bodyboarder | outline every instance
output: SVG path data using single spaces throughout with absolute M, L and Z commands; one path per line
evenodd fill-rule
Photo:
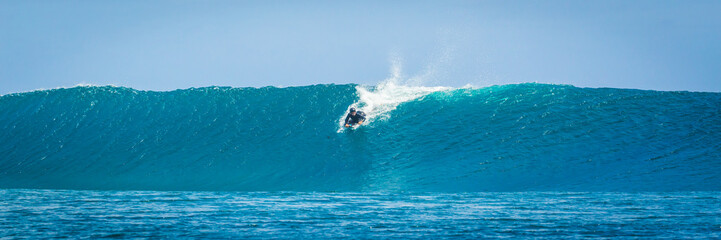
M 350 108 L 350 110 L 348 114 L 345 119 L 345 127 L 349 127 L 362 124 L 365 119 L 365 113 L 361 111 L 356 111 L 356 109 L 354 108 Z

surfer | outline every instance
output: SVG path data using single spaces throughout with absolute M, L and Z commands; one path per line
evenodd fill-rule
M 350 110 L 348 114 L 345 119 L 345 127 L 350 127 L 357 124 L 358 125 L 362 124 L 365 119 L 365 113 L 361 111 L 356 111 L 356 109 L 354 108 L 350 108 Z

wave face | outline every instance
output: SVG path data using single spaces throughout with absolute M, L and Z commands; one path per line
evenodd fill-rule
M 322 85 L 282 88 L 225 88 L 213 87 L 162 92 L 142 91 L 118 87 L 77 87 L 0 96 L 0 188 L 50 188 L 73 189 L 254 191 L 431 191 L 452 192 L 475 191 L 690 191 L 721 190 L 721 93 L 667 92 L 615 89 L 592 89 L 561 85 L 527 84 L 498 86 L 476 89 L 463 89 L 408 87 L 387 84 L 374 87 L 351 85 Z M 367 124 L 355 130 L 344 130 L 338 125 L 350 106 L 362 108 L 370 117 Z

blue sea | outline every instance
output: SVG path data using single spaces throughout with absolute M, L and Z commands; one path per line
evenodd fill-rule
M 109 86 L 83 86 L 0 95 L 0 239 L 73 238 L 403 238 L 671 238 L 721 238 L 721 93 L 659 91 L 605 88 L 581 88 L 568 85 L 520 84 L 473 88 L 421 87 L 384 82 L 373 87 L 353 84 L 250 88 L 208 87 L 159 92 Z M 367 113 L 368 120 L 359 128 L 343 128 L 342 121 L 351 106 Z
M 394 238 L 404 239 L 476 238 L 613 238 L 721 238 L 721 195 L 717 192 L 651 193 L 584 193 L 562 192 L 470 193 L 330 193 L 308 192 L 217 192 L 48 190 L 1 190 L 0 232 L 6 239 L 63 237 L 76 238 L 205 238 L 238 239 L 299 238 Z

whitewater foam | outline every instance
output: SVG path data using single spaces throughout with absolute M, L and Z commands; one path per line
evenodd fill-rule
M 355 108 L 366 113 L 366 124 L 370 125 L 375 121 L 382 121 L 390 118 L 390 113 L 397 108 L 397 106 L 403 103 L 419 99 L 434 92 L 454 90 L 452 88 L 439 86 L 435 87 L 415 86 L 411 86 L 397 83 L 398 81 L 392 78 L 375 86 L 363 86 L 359 85 L 355 87 L 359 99 L 348 107 L 339 120 L 339 132 L 342 132 L 346 114 L 351 108 Z

